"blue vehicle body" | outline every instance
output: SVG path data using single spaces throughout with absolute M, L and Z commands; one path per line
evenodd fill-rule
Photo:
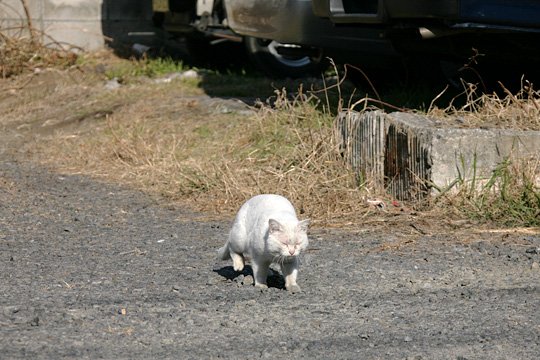
M 336 23 L 366 23 L 395 24 L 399 22 L 410 22 L 416 20 L 424 20 L 445 21 L 451 23 L 474 23 L 483 24 L 485 28 L 491 25 L 498 26 L 509 26 L 515 28 L 540 28 L 540 0 L 517 0 L 513 1 L 503 0 L 414 0 L 410 1 L 396 0 L 313 0 L 313 9 L 315 14 L 320 17 L 327 17 Z

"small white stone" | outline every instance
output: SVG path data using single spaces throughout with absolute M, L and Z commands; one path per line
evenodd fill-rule
M 110 90 L 115 90 L 121 87 L 121 85 L 118 80 L 117 78 L 114 78 L 110 80 L 105 84 L 105 89 Z
M 200 76 L 199 75 L 197 72 L 197 71 L 191 69 L 182 73 L 182 79 L 196 79 Z

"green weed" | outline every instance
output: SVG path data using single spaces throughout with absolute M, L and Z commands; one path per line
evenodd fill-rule
M 476 157 L 474 157 L 469 178 L 465 174 L 464 160 L 461 164 L 460 175 L 452 184 L 455 191 L 443 194 L 446 200 L 443 204 L 453 206 L 456 212 L 476 220 L 493 222 L 506 226 L 540 226 L 540 172 L 539 159 L 519 160 L 513 160 L 507 158 L 497 165 L 489 177 L 483 178 L 478 175 L 476 168 Z
M 181 61 L 176 61 L 171 58 L 144 58 L 142 59 L 126 61 L 116 64 L 105 72 L 106 77 L 109 79 L 115 78 L 125 80 L 129 80 L 140 76 L 155 77 L 172 73 L 184 71 L 188 69 Z
M 507 158 L 495 168 L 492 175 L 478 195 L 472 198 L 473 211 L 472 215 L 479 218 L 494 221 L 501 222 L 507 225 L 540 226 L 540 188 L 537 183 L 539 174 L 537 161 L 523 161 L 520 163 L 514 163 Z

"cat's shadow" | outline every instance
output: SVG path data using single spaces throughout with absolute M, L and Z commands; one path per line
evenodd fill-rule
M 253 277 L 253 273 L 251 265 L 246 265 L 242 272 L 236 272 L 232 266 L 227 266 L 212 270 L 229 281 L 234 281 L 238 282 L 241 278 L 243 282 L 243 279 L 249 276 Z M 273 288 L 284 290 L 285 288 L 285 282 L 283 277 L 280 273 L 273 269 L 270 269 L 269 274 L 267 279 L 267 283 L 268 287 Z

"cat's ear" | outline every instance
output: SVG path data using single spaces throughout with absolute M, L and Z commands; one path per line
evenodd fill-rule
M 281 224 L 277 221 L 273 219 L 269 219 L 269 233 L 271 234 L 277 232 L 282 232 L 283 230 L 283 228 Z
M 299 222 L 298 221 L 297 229 L 303 232 L 307 232 L 310 222 L 310 220 L 308 219 L 304 220 L 303 220 Z

